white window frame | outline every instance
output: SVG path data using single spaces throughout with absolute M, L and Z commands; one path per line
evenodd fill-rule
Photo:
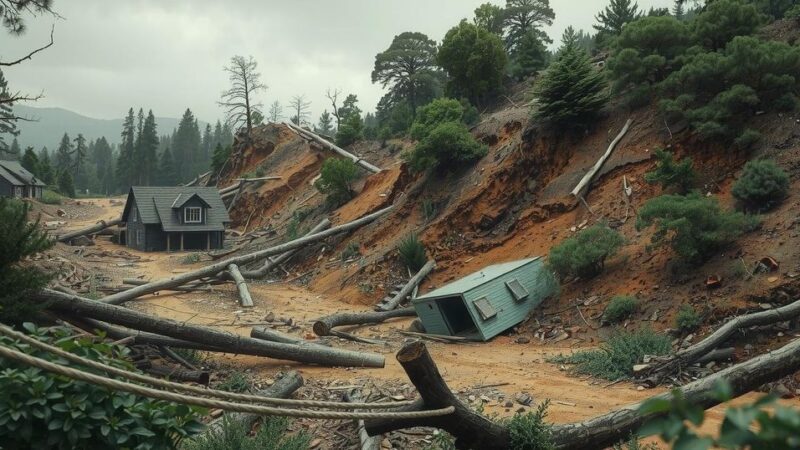
M 184 223 L 194 223 L 192 224 L 202 223 L 202 207 L 184 207 Z M 190 212 L 193 216 L 195 211 L 197 212 L 197 220 L 190 220 Z

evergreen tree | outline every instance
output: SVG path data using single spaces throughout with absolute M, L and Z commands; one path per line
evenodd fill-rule
M 389 88 L 389 94 L 394 102 L 405 100 L 413 109 L 431 100 L 431 93 L 439 91 L 439 78 L 435 75 L 438 69 L 436 65 L 436 42 L 424 34 L 416 32 L 404 32 L 394 37 L 388 49 L 376 55 L 374 67 L 371 77 L 373 83 L 381 83 L 383 88 Z M 338 117 L 344 120 L 346 115 L 339 113 Z
M 33 148 L 29 146 L 26 149 L 23 156 L 20 161 L 21 166 L 37 177 L 41 179 L 42 178 L 40 170 L 38 158 Z
M 201 146 L 202 150 L 201 155 L 201 167 L 208 167 L 211 158 L 213 146 L 213 139 L 212 128 L 210 124 L 206 124 L 202 138 L 202 142 Z
M 86 165 L 86 159 L 88 152 L 88 148 L 86 140 L 83 134 L 79 133 L 74 141 L 72 164 L 71 168 L 73 179 L 76 187 L 80 192 L 88 188 L 88 175 Z
M 100 137 L 94 144 L 92 154 L 92 160 L 94 164 L 95 179 L 95 183 L 92 189 L 96 192 L 102 193 L 107 195 L 115 190 L 114 170 L 114 157 L 112 149 L 105 137 Z
M 72 168 L 72 154 L 73 150 L 72 146 L 72 142 L 67 133 L 65 133 L 61 140 L 56 153 L 55 162 L 55 172 L 59 175 L 64 172 L 70 172 Z
M 68 170 L 62 170 L 58 177 L 58 189 L 61 194 L 73 198 L 76 196 L 75 189 L 72 176 Z
M 513 56 L 511 68 L 512 75 L 519 80 L 521 80 L 537 72 L 546 66 L 549 54 L 545 45 L 539 38 L 536 33 L 529 33 L 523 37 Z
M 8 90 L 7 82 L 3 74 L 2 70 L 0 70 L 0 158 L 3 158 L 9 150 L 8 145 L 4 138 L 6 135 L 15 137 L 18 133 L 16 126 L 15 116 L 13 112 L 13 102 L 9 100 L 13 97 L 13 93 Z
M 592 26 L 601 34 L 611 36 L 616 36 L 620 34 L 624 25 L 637 19 L 642 15 L 638 8 L 638 4 L 634 1 L 630 0 L 610 0 L 610 4 L 596 16 L 596 20 L 600 23 Z
M 7 153 L 8 153 L 7 157 L 11 160 L 19 160 L 21 156 L 21 148 L 16 137 L 14 137 Z
M 550 43 L 552 41 L 541 28 L 552 25 L 555 15 L 554 11 L 550 6 L 549 0 L 506 0 L 505 18 L 506 38 L 506 42 L 507 48 L 513 52 L 527 34 L 532 33 L 536 34 L 540 41 Z
M 330 135 L 333 130 L 333 121 L 332 117 L 328 111 L 324 110 L 320 117 L 318 126 L 316 128 L 316 132 L 326 135 Z
M 48 150 L 47 147 L 43 147 L 39 157 L 40 178 L 45 184 L 49 185 L 53 185 L 56 181 Z
M 224 166 L 230 155 L 231 150 L 230 146 L 224 146 L 220 143 L 217 143 L 214 152 L 211 165 L 211 169 L 217 174 Z
M 136 136 L 134 112 L 131 107 L 123 123 L 123 128 L 121 134 L 121 139 L 119 155 L 117 159 L 116 173 L 119 187 L 123 191 L 127 191 L 129 187 L 133 185 L 133 166 L 135 159 L 135 142 Z
M 172 155 L 177 169 L 178 177 L 177 182 L 188 180 L 196 176 L 197 165 L 200 161 L 198 155 L 201 144 L 201 135 L 195 118 L 190 109 L 187 109 L 182 118 L 173 139 Z
M 681 21 L 684 17 L 684 1 L 686 0 L 675 0 L 675 2 L 673 8 L 673 16 Z
M 171 150 L 168 147 L 161 155 L 158 170 L 158 183 L 163 186 L 173 186 L 177 184 L 177 170 L 176 170 Z
M 138 183 L 142 185 L 151 185 L 155 180 L 155 174 L 157 163 L 157 150 L 159 141 L 158 138 L 156 121 L 152 110 L 150 110 L 144 121 L 139 141 L 137 160 Z
M 473 23 L 478 26 L 485 29 L 490 32 L 502 37 L 505 19 L 505 11 L 502 7 L 489 3 L 484 3 L 474 10 L 474 16 Z
M 571 128 L 587 128 L 608 99 L 606 92 L 606 85 L 602 74 L 593 68 L 585 51 L 579 48 L 569 33 L 565 33 L 563 46 L 557 59 L 548 69 L 536 93 L 539 101 L 538 108 L 535 113 L 535 118 L 552 125 Z
M 230 126 L 226 123 L 227 124 L 223 124 L 221 138 L 221 142 L 223 146 L 229 146 L 233 144 L 234 139 L 232 130 Z

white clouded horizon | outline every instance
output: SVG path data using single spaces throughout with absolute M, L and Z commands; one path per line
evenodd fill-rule
M 384 90 L 370 81 L 375 54 L 387 48 L 394 36 L 404 31 L 420 31 L 440 43 L 446 32 L 464 18 L 472 19 L 474 9 L 488 0 L 399 0 L 283 1 L 142 0 L 120 1 L 96 0 L 56 0 L 53 7 L 65 20 L 44 16 L 28 19 L 28 32 L 21 37 L 1 34 L 3 61 L 18 57 L 47 42 L 51 25 L 55 22 L 55 44 L 26 63 L 3 70 L 12 90 L 33 93 L 43 92 L 46 97 L 30 106 L 65 108 L 87 116 L 106 119 L 122 117 L 129 107 L 152 109 L 157 116 L 178 117 L 189 107 L 200 120 L 213 122 L 223 115 L 216 103 L 229 82 L 223 68 L 233 55 L 253 56 L 258 62 L 263 81 L 269 88 L 257 95 L 265 109 L 277 98 L 285 108 L 293 95 L 304 94 L 311 103 L 313 123 L 324 109 L 331 109 L 325 94 L 327 87 L 358 95 L 362 110 L 373 111 Z M 557 19 L 546 31 L 556 42 L 567 25 L 590 31 L 596 14 L 608 1 L 550 0 Z M 640 8 L 671 6 L 672 0 L 639 0 Z

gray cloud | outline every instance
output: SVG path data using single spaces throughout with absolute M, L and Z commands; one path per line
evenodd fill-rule
M 471 18 L 473 9 L 487 0 L 397 0 L 283 1 L 141 0 L 123 1 L 95 0 L 55 0 L 55 8 L 64 21 L 44 16 L 29 21 L 29 31 L 19 39 L 3 33 L 1 58 L 10 59 L 46 42 L 52 22 L 56 22 L 55 45 L 30 61 L 5 71 L 12 88 L 35 93 L 43 90 L 46 97 L 35 106 L 58 106 L 97 118 L 120 118 L 130 106 L 152 108 L 158 116 L 179 116 L 187 106 L 202 120 L 212 121 L 222 115 L 216 102 L 228 79 L 221 69 L 234 54 L 253 55 L 269 89 L 258 96 L 265 105 L 277 99 L 285 106 L 293 95 L 304 93 L 311 102 L 314 119 L 329 105 L 324 93 L 328 86 L 358 95 L 364 110 L 372 110 L 384 91 L 369 80 L 375 54 L 386 48 L 396 34 L 405 31 L 421 31 L 437 41 L 462 18 Z M 557 19 L 548 32 L 556 41 L 566 26 L 589 30 L 596 14 L 607 1 L 551 0 Z M 672 0 L 640 0 L 641 7 L 672 5 Z

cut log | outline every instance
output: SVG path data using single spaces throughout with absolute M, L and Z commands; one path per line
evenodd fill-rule
M 158 348 L 160 353 L 166 357 L 178 363 L 189 370 L 196 371 L 199 369 L 169 347 L 165 346 L 159 346 Z M 132 342 L 136 339 L 134 337 L 130 337 L 125 339 L 131 339 Z
M 236 190 L 232 200 L 228 203 L 227 207 L 227 211 L 229 211 L 233 208 L 241 194 L 245 185 L 246 184 L 240 181 L 239 184 L 238 189 Z
M 263 176 L 265 177 L 249 178 L 236 178 L 234 181 L 242 182 L 247 183 L 258 182 L 262 181 L 275 180 L 280 180 L 283 178 L 280 176 Z
M 289 398 L 298 389 L 304 385 L 302 376 L 297 371 L 290 371 L 275 381 L 273 385 L 263 390 L 256 392 L 255 395 L 272 398 Z M 232 421 L 240 421 L 245 425 L 245 429 L 250 430 L 261 416 L 249 413 L 228 413 L 227 418 Z M 210 423 L 206 429 L 205 433 L 221 433 L 223 422 L 220 418 Z
M 382 438 L 381 436 L 370 436 L 365 429 L 365 424 L 363 419 L 357 419 L 355 422 L 360 443 L 360 450 L 380 450 Z M 361 398 L 359 393 L 356 390 L 349 393 L 345 393 L 344 398 L 345 402 L 360 402 Z
M 228 267 L 228 271 L 230 275 L 233 279 L 237 287 L 240 299 L 240 305 L 243 307 L 253 307 L 254 305 L 246 283 L 244 279 L 241 274 L 237 265 L 232 263 Z
M 676 372 L 681 368 L 691 364 L 721 345 L 739 330 L 743 330 L 755 326 L 761 326 L 791 320 L 800 316 L 800 299 L 788 305 L 774 309 L 738 316 L 730 320 L 713 333 L 697 343 L 672 355 L 665 358 L 658 358 L 650 363 L 648 367 L 638 373 L 645 378 L 648 385 L 653 386 L 660 384 L 664 377 Z
M 149 373 L 160 377 L 167 378 L 173 381 L 182 382 L 191 382 L 201 384 L 205 386 L 209 385 L 210 376 L 209 372 L 197 370 L 188 370 L 178 367 L 172 367 L 164 365 L 153 364 L 145 370 Z
M 275 258 L 267 257 L 263 265 L 257 269 L 250 271 L 245 271 L 241 273 L 245 278 L 252 279 L 257 279 L 262 278 L 268 274 L 272 269 L 289 260 L 299 249 L 294 249 L 281 254 Z M 324 219 L 307 233 L 304 236 L 304 237 L 318 233 L 329 228 L 331 224 L 328 218 Z
M 800 367 L 800 338 L 777 350 L 756 357 L 743 363 L 737 364 L 709 376 L 685 385 L 680 388 L 686 400 L 691 403 L 707 409 L 715 406 L 721 402 L 715 394 L 717 383 L 725 379 L 731 386 L 734 398 L 756 389 L 765 383 L 779 379 L 796 372 Z M 576 450 L 588 448 L 605 448 L 627 438 L 647 421 L 660 417 L 658 413 L 643 415 L 639 412 L 641 403 L 635 403 L 582 422 L 552 426 L 552 437 L 557 449 Z M 663 393 L 652 398 L 670 399 L 670 393 Z
M 412 308 L 405 308 L 396 310 L 381 312 L 343 313 L 338 313 L 320 318 L 313 324 L 313 331 L 319 336 L 330 336 L 333 328 L 341 326 L 354 325 L 364 325 L 381 323 L 393 318 L 404 317 L 417 317 L 416 311 Z
M 302 137 L 305 137 L 341 155 L 350 159 L 358 165 L 373 173 L 377 173 L 381 171 L 380 168 L 371 164 L 357 156 L 352 154 L 314 133 L 297 126 L 291 123 L 287 122 L 284 124 Z
M 589 185 L 597 174 L 602 168 L 606 161 L 612 153 L 614 149 L 621 140 L 624 137 L 632 123 L 632 119 L 628 119 L 623 128 L 614 140 L 610 144 L 606 151 L 589 171 L 580 181 L 576 187 L 572 190 L 571 194 L 576 198 L 583 198 Z
M 365 421 L 365 428 L 370 436 L 382 434 L 401 429 L 420 427 L 434 427 L 442 429 L 454 436 L 456 448 L 463 449 L 509 449 L 510 439 L 506 428 L 476 413 L 469 407 L 461 402 L 450 390 L 441 376 L 425 345 L 419 341 L 404 345 L 397 355 L 397 359 L 418 391 L 421 398 L 412 404 L 395 409 L 392 411 L 417 411 L 455 406 L 455 413 L 446 416 L 418 419 L 379 419 Z
M 173 277 L 156 281 L 130 290 L 105 297 L 101 301 L 111 304 L 118 304 L 155 292 L 182 285 L 195 280 L 208 277 L 214 277 L 225 270 L 231 264 L 243 265 L 262 260 L 267 257 L 287 252 L 340 233 L 352 230 L 368 224 L 392 210 L 394 206 L 390 206 L 375 212 L 354 221 L 344 224 L 276 246 L 248 254 L 227 259 L 191 272 L 184 273 Z
M 86 228 L 61 235 L 57 237 L 58 242 L 62 242 L 67 243 L 73 239 L 78 237 L 97 233 L 107 228 L 122 224 L 122 218 L 113 220 L 107 221 L 102 220 L 96 224 Z
M 697 359 L 696 363 L 703 364 L 714 361 L 728 361 L 733 359 L 735 355 L 735 349 L 733 346 L 728 348 L 716 349 Z
M 435 267 L 435 261 L 429 259 L 426 263 L 403 287 L 399 292 L 386 302 L 378 305 L 377 309 L 384 311 L 388 311 L 397 308 L 397 306 L 401 304 L 403 300 L 411 294 L 414 290 Z
M 49 310 L 68 314 L 72 316 L 85 317 L 148 332 L 223 349 L 227 352 L 269 357 L 277 359 L 329 366 L 370 367 L 383 367 L 385 361 L 382 355 L 330 348 L 321 346 L 303 346 L 258 340 L 207 327 L 170 320 L 122 307 L 48 290 L 44 290 L 37 294 L 35 299 L 47 302 Z
M 265 340 L 273 342 L 301 345 L 319 345 L 315 343 L 307 341 L 285 333 L 266 327 L 252 327 L 250 334 L 252 338 Z

